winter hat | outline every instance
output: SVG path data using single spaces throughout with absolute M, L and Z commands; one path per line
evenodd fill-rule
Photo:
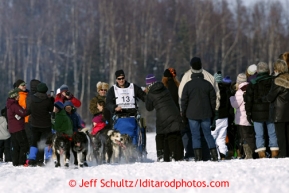
M 155 82 L 156 82 L 155 76 L 152 74 L 150 74 L 146 76 L 146 85 L 149 85 Z
M 19 90 L 17 87 L 14 89 L 9 91 L 8 96 L 10 98 L 14 98 L 18 96 L 19 94 Z
M 267 63 L 263 62 L 259 62 L 257 65 L 257 73 L 260 73 L 269 72 L 269 67 Z
M 247 78 L 245 73 L 240 73 L 237 77 L 237 78 L 236 82 L 239 84 L 240 84 L 247 81 Z
M 37 92 L 44 93 L 46 93 L 48 89 L 47 85 L 44 83 L 39 83 L 37 86 Z
M 104 121 L 102 115 L 101 114 L 96 116 L 92 119 L 92 122 L 97 123 L 104 123 Z
M 170 69 L 166 69 L 163 74 L 164 77 L 173 77 L 169 70 Z
M 63 103 L 63 107 L 69 106 L 74 107 L 73 103 L 69 100 L 66 100 L 64 104 Z
M 68 86 L 64 84 L 59 88 L 60 90 L 60 92 L 67 91 L 68 91 Z
M 32 79 L 30 82 L 30 90 L 32 94 L 35 94 L 37 91 L 37 87 L 39 83 L 42 83 L 40 81 L 36 79 Z
M 63 109 L 64 107 L 63 103 L 59 101 L 58 101 L 54 103 L 54 105 L 59 111 Z
M 247 71 L 246 71 L 248 75 L 254 75 L 257 71 L 257 66 L 254 64 L 250 65 L 247 69 Z
M 97 92 L 99 92 L 101 88 L 102 89 L 108 90 L 109 85 L 107 84 L 109 83 L 101 82 L 100 81 L 96 84 Z
M 26 84 L 23 80 L 19 79 L 13 84 L 14 89 L 15 88 L 17 88 L 21 85 L 25 86 L 24 85 Z
M 217 83 L 223 82 L 222 81 L 223 77 L 222 76 L 221 71 L 218 71 L 218 72 L 214 74 L 214 78 Z
M 125 77 L 124 71 L 122 70 L 118 70 L 115 72 L 115 76 L 116 78 L 120 76 L 124 76 Z
M 232 81 L 230 78 L 230 76 L 227 76 L 223 78 L 222 82 L 230 84 Z
M 190 64 L 192 68 L 192 72 L 195 73 L 201 73 L 202 71 L 202 66 L 201 59 L 197 57 L 193 57 L 190 62 Z

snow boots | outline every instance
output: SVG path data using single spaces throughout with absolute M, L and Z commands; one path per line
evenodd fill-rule
M 212 148 L 211 150 L 210 148 L 211 160 L 214 161 L 218 161 L 218 153 L 216 148 Z
M 200 148 L 196 149 L 194 149 L 195 162 L 196 161 L 202 161 L 202 149 Z
M 272 147 L 270 148 L 271 152 L 271 158 L 277 158 L 279 153 L 279 148 L 277 147 Z
M 258 153 L 259 158 L 266 158 L 266 148 L 264 147 L 260 148 L 259 148 L 254 151 L 257 153 Z
M 157 162 L 163 162 L 164 160 L 164 151 L 162 150 L 157 150 Z

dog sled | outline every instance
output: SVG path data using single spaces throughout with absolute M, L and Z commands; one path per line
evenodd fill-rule
M 120 158 L 122 158 L 127 162 L 142 162 L 147 159 L 146 140 L 146 127 L 145 122 L 143 117 L 142 119 L 140 115 L 138 112 L 134 115 L 132 115 L 127 113 L 117 114 L 113 116 L 113 120 L 114 124 L 113 125 L 114 129 L 120 132 L 122 136 L 123 144 L 120 151 Z

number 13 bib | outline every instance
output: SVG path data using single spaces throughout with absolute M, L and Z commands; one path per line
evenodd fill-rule
M 133 108 L 135 108 L 134 88 L 133 84 L 131 82 L 130 85 L 128 88 L 120 88 L 115 85 L 114 86 L 115 95 L 116 99 L 116 104 L 124 109 Z

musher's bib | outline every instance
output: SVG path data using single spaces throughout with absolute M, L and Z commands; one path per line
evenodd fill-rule
M 127 88 L 120 88 L 115 85 L 114 84 L 114 89 L 116 100 L 116 104 L 124 109 L 133 108 L 135 108 L 134 88 L 134 87 L 133 83 L 130 83 L 130 86 Z

